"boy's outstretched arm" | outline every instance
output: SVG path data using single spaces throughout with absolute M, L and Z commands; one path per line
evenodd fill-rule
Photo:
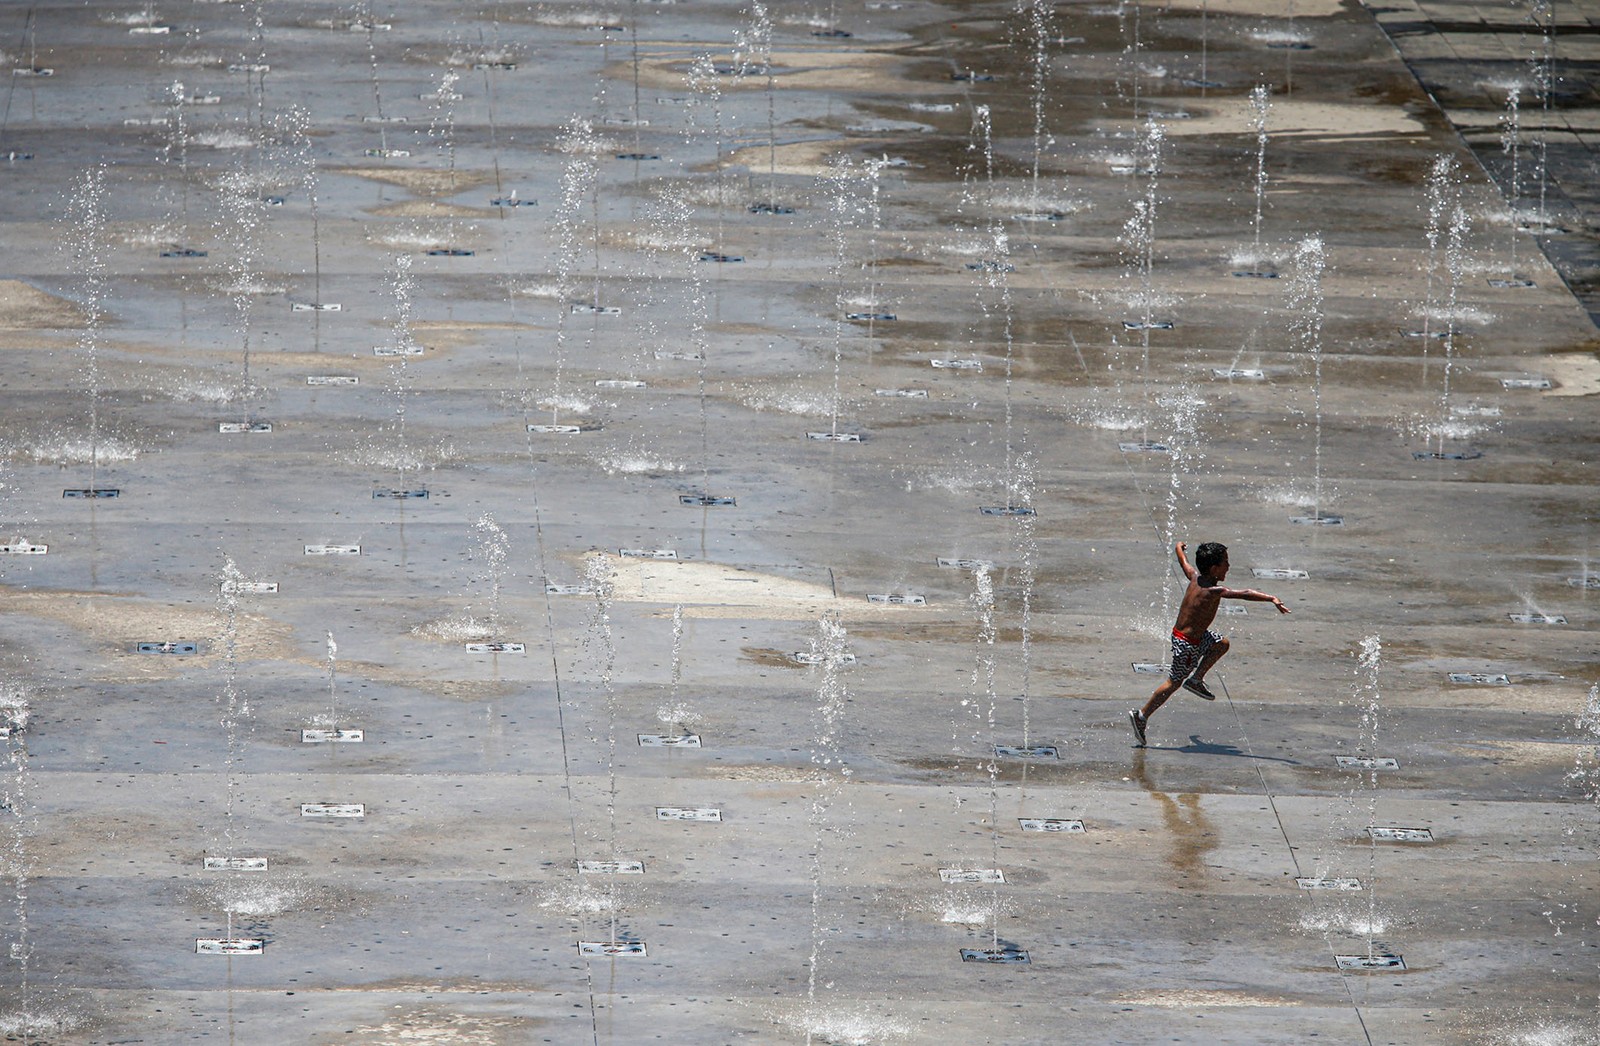
M 1222 598 L 1230 598 L 1269 602 L 1273 604 L 1281 614 L 1287 614 L 1291 611 L 1278 597 L 1257 590 L 1224 588 L 1220 594 Z
M 1186 555 L 1186 542 L 1180 541 L 1175 544 L 1175 553 L 1181 568 L 1187 579 L 1192 581 L 1196 578 L 1198 573 L 1189 561 Z

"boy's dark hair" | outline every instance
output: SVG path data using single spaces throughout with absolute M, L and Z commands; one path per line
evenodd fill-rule
M 1207 542 L 1198 546 L 1195 555 L 1195 566 L 1200 574 L 1209 574 L 1210 569 L 1218 564 L 1226 557 L 1227 549 L 1225 545 L 1214 542 Z

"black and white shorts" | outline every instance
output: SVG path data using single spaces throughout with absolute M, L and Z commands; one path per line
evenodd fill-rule
M 1197 642 L 1192 641 L 1184 634 L 1175 629 L 1172 634 L 1171 667 L 1169 677 L 1171 681 L 1181 683 L 1193 673 L 1208 652 L 1221 638 L 1208 629 Z

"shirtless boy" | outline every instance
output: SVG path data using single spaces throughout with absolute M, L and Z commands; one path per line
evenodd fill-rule
M 1181 603 L 1172 633 L 1171 667 L 1168 680 L 1158 687 L 1142 709 L 1130 710 L 1129 716 L 1139 747 L 1145 746 L 1147 721 L 1181 686 L 1208 701 L 1216 698 L 1204 681 L 1205 675 L 1229 649 L 1229 641 L 1209 631 L 1223 598 L 1271 602 L 1283 615 L 1290 612 L 1279 598 L 1256 590 L 1227 588 L 1222 585 L 1230 566 L 1225 546 L 1210 541 L 1196 548 L 1195 565 L 1191 566 L 1186 554 L 1186 542 L 1178 542 L 1175 547 L 1177 559 L 1189 582 Z

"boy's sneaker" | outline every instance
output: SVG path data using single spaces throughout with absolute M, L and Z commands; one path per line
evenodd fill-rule
M 1215 700 L 1216 696 L 1200 678 L 1189 678 L 1182 684 L 1183 688 L 1209 701 Z
M 1146 743 L 1146 718 L 1139 709 L 1129 711 L 1130 721 L 1137 740 L 1138 747 L 1144 747 Z

